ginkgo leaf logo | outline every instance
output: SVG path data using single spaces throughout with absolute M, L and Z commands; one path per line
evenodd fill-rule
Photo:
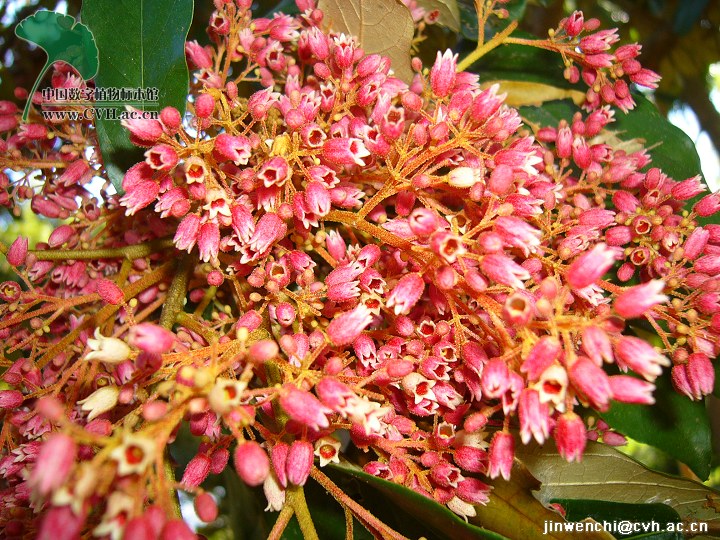
M 27 121 L 32 98 L 47 70 L 56 62 L 61 61 L 70 65 L 86 80 L 93 78 L 97 73 L 99 66 L 99 52 L 93 35 L 87 26 L 76 21 L 74 17 L 56 12 L 42 10 L 26 18 L 16 26 L 15 33 L 18 37 L 36 45 L 46 52 L 47 60 L 35 82 L 23 112 L 23 120 Z

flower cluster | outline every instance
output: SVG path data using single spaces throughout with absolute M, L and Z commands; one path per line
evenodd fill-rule
M 7 390 L 1 391 L 0 524 L 6 537 L 92 534 L 112 538 L 185 538 L 193 535 L 175 513 L 173 494 L 178 488 L 193 494 L 199 517 L 212 522 L 219 510 L 202 482 L 232 464 L 246 485 L 262 486 L 272 511 L 291 503 L 300 518 L 303 509 L 295 494 L 312 476 L 368 527 L 384 530 L 319 469 L 341 457 L 362 464 L 366 472 L 411 488 L 467 518 L 491 496 L 487 478 L 510 477 L 516 444 L 552 440 L 565 459 L 580 460 L 588 438 L 621 445 L 623 437 L 590 413 L 609 409 L 611 402 L 653 404 L 654 380 L 670 365 L 675 388 L 695 400 L 711 392 L 720 330 L 720 226 L 698 226 L 697 220 L 720 211 L 720 197 L 711 194 L 688 207 L 704 189 L 698 178 L 673 180 L 651 165 L 648 154 L 604 136 L 615 115 L 609 104 L 628 110 L 632 100 L 620 76 L 651 87 L 656 76 L 636 66 L 637 47 L 606 54 L 616 35 L 596 30 L 579 12 L 562 22 L 553 39 L 568 44 L 567 61 L 583 64 L 583 78 L 591 83 L 587 112 L 532 133 L 496 86 L 480 88 L 476 74 L 457 71 L 457 56 L 448 50 L 406 82 L 395 77 L 388 57 L 366 55 L 354 37 L 328 31 L 312 0 L 298 0 L 299 16 L 253 17 L 248 0 L 218 1 L 208 28 L 212 46 L 185 45 L 194 76 L 188 117 L 168 106 L 157 120 L 126 120 L 125 126 L 146 158 L 126 171 L 120 195 L 103 185 L 101 202 L 86 188 L 102 167 L 89 123 L 17 125 L 15 105 L 1 103 L 4 165 L 21 173 L 0 176 L 0 202 L 14 208 L 28 198 L 38 215 L 70 219 L 31 251 L 22 237 L 4 250 L 21 281 L 0 284 L 0 325 Z M 163 464 L 182 424 L 201 443 L 177 481 Z M 628 330 L 629 319 L 657 331 L 656 345 Z M 54 86 L 82 86 L 83 81 L 60 69 L 53 78 Z M 245 97 L 239 90 L 251 82 L 264 87 Z

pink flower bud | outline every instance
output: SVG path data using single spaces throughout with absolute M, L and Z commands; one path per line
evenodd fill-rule
M 75 229 L 69 225 L 59 225 L 51 234 L 48 240 L 48 245 L 52 248 L 58 247 L 63 245 L 76 235 Z
M 365 329 L 373 321 L 373 316 L 368 307 L 361 303 L 350 311 L 344 312 L 330 322 L 327 328 L 327 334 L 333 344 L 337 346 L 344 346 L 353 342 Z
M 287 457 L 286 466 L 287 478 L 290 483 L 299 486 L 304 485 L 308 478 L 313 464 L 314 456 L 314 448 L 312 444 L 305 440 L 298 440 L 293 442 L 290 446 Z
M 707 195 L 694 205 L 693 209 L 700 217 L 708 217 L 720 211 L 720 193 L 715 193 Z
M 160 113 L 160 120 L 165 127 L 169 134 L 173 134 L 177 132 L 182 122 L 182 118 L 179 112 L 176 108 L 168 106 L 162 109 Z
M 258 486 L 262 484 L 269 473 L 270 467 L 270 462 L 266 452 L 256 441 L 246 441 L 238 445 L 234 453 L 234 461 L 236 470 L 240 478 L 247 484 L 252 487 Z
M 129 520 L 125 526 L 123 533 L 123 540 L 156 540 L 157 535 L 148 519 L 144 516 L 140 516 Z
M 554 432 L 554 436 L 558 451 L 568 462 L 581 461 L 586 444 L 586 430 L 584 422 L 578 415 L 570 411 L 560 416 L 557 421 Z
M 290 384 L 286 384 L 283 388 L 279 401 L 281 406 L 292 420 L 311 429 L 318 430 L 329 426 L 329 421 L 326 415 L 333 411 L 326 407 L 311 393 L 301 390 Z
M 322 152 L 322 156 L 328 161 L 333 164 L 350 166 L 354 165 L 365 166 L 364 158 L 370 155 L 370 153 L 365 146 L 360 138 L 332 138 L 324 142 Z
M 492 438 L 489 449 L 489 462 L 488 475 L 492 478 L 496 478 L 501 475 L 505 480 L 509 481 L 514 457 L 514 440 L 512 434 L 502 431 L 498 431 Z
M 706 189 L 701 180 L 701 176 L 695 176 L 677 183 L 671 188 L 671 194 L 673 198 L 684 201 L 693 198 L 706 190 Z
M 268 339 L 260 340 L 252 344 L 248 352 L 248 356 L 250 360 L 256 363 L 262 363 L 276 358 L 279 352 L 279 348 L 276 342 Z
M 133 346 L 151 354 L 160 354 L 168 352 L 172 349 L 176 339 L 175 334 L 164 328 L 152 323 L 140 323 L 130 328 L 128 338 L 128 343 Z
M 61 486 L 65 481 L 74 465 L 77 452 L 77 446 L 74 440 L 68 435 L 61 433 L 54 433 L 41 445 L 35 466 L 32 470 L 28 482 L 33 490 L 42 496 L 46 496 Z
M 484 473 L 487 471 L 488 463 L 488 453 L 481 449 L 471 446 L 463 445 L 456 449 L 454 456 L 455 463 L 464 471 L 476 473 Z
M 206 492 L 198 495 L 195 499 L 194 504 L 194 508 L 200 520 L 206 523 L 210 523 L 217 519 L 219 512 L 217 505 L 213 496 Z
M 24 237 L 18 236 L 13 242 L 9 248 L 7 254 L 7 260 L 9 264 L 16 267 L 25 264 L 28 251 L 28 239 Z
M 124 300 L 124 294 L 120 288 L 112 281 L 104 278 L 98 278 L 95 282 L 97 292 L 103 301 L 112 305 L 120 305 Z
M 200 95 L 196 98 L 195 105 L 195 113 L 197 117 L 202 119 L 209 118 L 212 114 L 214 110 L 215 106 L 215 99 L 211 94 L 205 93 Z
M 181 482 L 185 487 L 198 487 L 203 483 L 209 474 L 211 462 L 210 458 L 205 454 L 198 454 L 192 458 L 186 467 Z
M 0 409 L 14 409 L 22 404 L 24 399 L 23 395 L 20 391 L 16 390 L 2 390 L 0 393 Z
M 182 519 L 174 519 L 166 522 L 161 532 L 159 540 L 197 540 L 197 536 Z
M 559 357 L 562 351 L 562 345 L 556 337 L 550 336 L 543 336 L 530 350 L 520 369 L 521 372 L 526 373 L 530 381 L 537 381 L 545 370 Z

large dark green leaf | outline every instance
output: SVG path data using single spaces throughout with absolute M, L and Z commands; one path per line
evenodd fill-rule
M 702 479 L 707 479 L 711 469 L 712 450 L 711 445 L 711 433 L 709 419 L 703 402 L 694 402 L 685 396 L 676 392 L 672 387 L 668 373 L 656 380 L 657 388 L 655 392 L 656 403 L 652 406 L 635 405 L 613 402 L 609 411 L 601 415 L 610 426 L 636 440 L 656 447 L 687 465 Z
M 90 29 L 95 37 L 100 53 L 100 66 L 96 80 L 97 87 L 157 88 L 159 92 L 159 105 L 145 109 L 154 110 L 170 105 L 183 112 L 187 97 L 189 76 L 184 53 L 184 44 L 192 18 L 193 0 L 84 0 L 82 11 L 82 20 Z M 131 166 L 142 159 L 142 151 L 131 143 L 127 132 L 117 120 L 98 118 L 95 123 L 104 165 L 114 186 L 119 190 L 125 171 Z
M 445 507 L 403 486 L 372 476 L 357 468 L 348 464 L 342 465 L 334 465 L 333 469 L 343 474 L 354 477 L 378 491 L 389 499 L 386 509 L 394 507 L 399 508 L 410 516 L 411 520 L 407 525 L 416 525 L 421 524 L 426 532 L 425 536 L 429 538 L 460 540 L 476 540 L 482 538 L 501 540 L 505 537 L 491 531 L 467 523 Z M 388 520 L 386 516 L 377 515 L 380 519 Z M 430 536 L 428 528 L 435 533 Z
M 681 130 L 669 122 L 648 99 L 639 94 L 635 94 L 636 107 L 626 115 L 618 111 L 615 115 L 615 122 L 608 127 L 619 132 L 618 136 L 625 140 L 633 138 L 643 139 L 652 157 L 652 165 L 661 169 L 668 175 L 677 180 L 681 180 L 701 173 L 700 160 L 692 140 Z
M 98 70 L 98 51 L 93 35 L 85 25 L 78 22 L 71 16 L 52 11 L 39 11 L 20 22 L 15 29 L 16 36 L 38 46 L 47 53 L 47 60 L 36 80 L 29 96 L 34 94 L 47 69 L 54 63 L 60 61 L 64 62 L 75 68 L 85 80 L 93 78 Z M 32 100 L 28 99 L 23 114 L 23 120 L 26 122 Z

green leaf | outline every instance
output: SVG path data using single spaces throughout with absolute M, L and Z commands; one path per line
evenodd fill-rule
M 560 504 L 566 512 L 565 516 L 567 520 L 575 522 L 590 518 L 599 523 L 619 523 L 624 521 L 639 525 L 638 532 L 631 532 L 624 534 L 620 531 L 611 531 L 617 539 L 646 537 L 647 533 L 653 532 L 651 528 L 653 523 L 657 523 L 661 529 L 666 529 L 668 524 L 674 524 L 682 521 L 678 513 L 669 506 L 660 503 L 638 504 L 622 503 L 598 500 L 585 500 L 559 499 L 552 502 Z M 660 531 L 654 531 L 658 534 L 654 537 L 670 540 L 683 540 L 682 535 L 676 532 L 668 532 L 659 537 Z
M 546 505 L 557 499 L 589 499 L 634 504 L 656 503 L 660 501 L 674 509 L 683 520 L 708 521 L 715 527 L 720 526 L 720 493 L 698 482 L 661 473 L 650 470 L 628 456 L 609 446 L 589 441 L 580 463 L 569 463 L 557 454 L 554 443 L 547 443 L 542 447 L 534 444 L 516 447 L 516 456 L 541 483 L 538 495 L 541 502 Z M 690 442 L 678 438 L 675 444 L 687 446 Z
M 84 0 L 82 11 L 82 19 L 94 34 L 100 53 L 100 66 L 96 80 L 97 87 L 157 88 L 159 92 L 159 107 L 146 106 L 145 110 L 153 110 L 171 105 L 184 113 L 187 98 L 189 75 L 185 58 L 184 45 L 192 18 L 193 0 Z M 105 168 L 115 188 L 120 192 L 122 179 L 126 170 L 135 163 L 142 160 L 142 151 L 131 143 L 127 132 L 117 120 L 97 116 L 96 129 Z
M 633 94 L 637 106 L 627 114 L 616 112 L 615 117 L 615 122 L 607 126 L 614 131 L 618 131 L 621 138 L 626 140 L 630 138 L 643 139 L 652 157 L 652 166 L 660 168 L 668 175 L 677 180 L 681 180 L 701 173 L 700 160 L 693 142 L 684 132 L 669 122 L 647 98 L 640 94 Z
M 651 406 L 635 405 L 613 402 L 609 411 L 601 414 L 602 418 L 615 429 L 637 441 L 651 445 L 663 451 L 687 465 L 702 479 L 707 479 L 711 469 L 712 452 L 710 423 L 704 403 L 693 401 L 673 390 L 668 371 L 656 381 L 655 404 Z
M 347 463 L 339 465 L 331 465 L 333 469 L 344 474 L 349 475 L 374 488 L 389 498 L 390 505 L 385 505 L 386 509 L 394 507 L 400 508 L 409 514 L 415 523 L 421 522 L 425 528 L 434 531 L 435 535 L 425 535 L 429 538 L 460 540 L 476 540 L 480 538 L 485 538 L 493 540 L 503 540 L 503 536 L 483 528 L 469 524 L 464 521 L 446 507 L 432 500 L 427 498 L 404 486 L 375 477 Z M 385 516 L 378 516 L 381 520 Z
M 418 5 L 429 12 L 437 10 L 439 14 L 436 23 L 445 26 L 455 32 L 459 32 L 461 25 L 460 13 L 457 0 L 418 0 Z
M 65 62 L 74 68 L 86 80 L 90 79 L 95 76 L 98 70 L 98 50 L 93 35 L 85 25 L 78 22 L 71 16 L 52 11 L 39 11 L 20 22 L 15 29 L 15 34 L 20 38 L 38 46 L 47 53 L 47 60 L 36 80 L 29 96 L 34 95 L 39 83 L 52 64 L 59 61 Z M 32 100 L 28 98 L 23 114 L 23 121 L 27 121 L 29 110 Z

